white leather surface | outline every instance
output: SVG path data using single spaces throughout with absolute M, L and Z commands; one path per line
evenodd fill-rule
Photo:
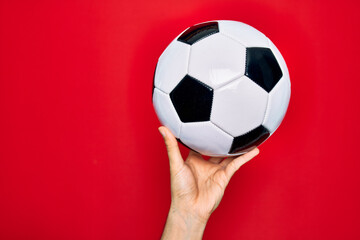
M 175 40 L 172 41 L 159 58 L 155 74 L 155 86 L 165 92 L 170 93 L 174 88 L 183 78 L 187 73 L 188 61 L 190 49 L 190 45 Z
M 235 137 L 243 134 L 258 126 L 263 122 L 267 105 L 268 93 L 247 77 L 245 76 L 232 82 L 219 89 L 214 91 L 214 95 L 212 111 L 210 120 L 225 131 Z
M 236 40 L 242 44 L 247 47 L 269 47 L 267 37 L 262 33 L 249 25 L 240 22 L 221 20 L 223 21 L 218 21 L 219 23 L 219 27 L 220 33 L 221 33 L 232 38 Z
M 277 84 L 272 90 L 269 94 L 269 100 L 266 113 L 263 124 L 270 132 L 271 134 L 277 129 L 284 117 L 286 113 L 290 98 L 290 82 L 288 77 L 284 76 Z
M 185 144 L 191 148 L 195 149 L 202 154 L 210 156 L 213 154 L 221 154 L 226 155 L 230 149 L 233 138 L 231 136 L 224 132 L 209 121 L 205 122 L 183 123 L 181 130 L 180 137 L 181 141 Z
M 174 135 L 178 138 L 179 138 L 180 130 L 181 126 L 181 122 L 174 107 L 172 103 L 169 95 L 155 88 L 154 91 L 153 98 L 153 102 L 154 108 L 161 123 L 165 126 L 169 128 Z
M 203 82 L 209 86 L 215 89 L 223 85 L 236 77 L 244 76 L 245 68 L 245 47 L 231 39 L 220 34 L 216 33 L 192 45 L 190 54 L 189 65 L 189 75 L 190 75 Z

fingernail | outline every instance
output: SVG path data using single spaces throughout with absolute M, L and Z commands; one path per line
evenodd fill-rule
M 158 129 L 163 138 L 165 138 L 166 135 L 165 134 L 164 130 L 159 127 Z

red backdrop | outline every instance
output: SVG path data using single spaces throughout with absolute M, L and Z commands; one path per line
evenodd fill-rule
M 0 239 L 158 239 L 162 232 L 170 202 L 170 191 L 168 163 L 163 141 L 157 129 L 159 124 L 151 103 L 152 79 L 157 59 L 170 41 L 186 27 L 206 20 L 223 19 L 238 20 L 252 25 L 267 35 L 279 48 L 288 64 L 292 83 L 292 94 L 288 112 L 281 126 L 273 136 L 260 147 L 260 155 L 240 169 L 229 184 L 222 202 L 210 219 L 203 239 L 359 239 L 360 209 L 359 177 L 360 163 L 357 151 L 359 131 L 359 65 L 359 3 L 355 1 L 318 1 L 256 0 L 196 1 L 192 0 L 172 1 L 108 1 L 0 1 Z M 182 147 L 184 156 L 188 151 Z

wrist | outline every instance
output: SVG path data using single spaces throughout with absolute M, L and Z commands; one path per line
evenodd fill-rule
M 205 216 L 200 216 L 196 213 L 190 209 L 185 207 L 181 207 L 177 205 L 172 203 L 170 207 L 169 214 L 171 216 L 178 219 L 178 220 L 188 224 L 190 223 L 195 226 L 201 227 L 206 225 L 208 220 L 210 216 L 210 214 Z
M 202 239 L 202 236 L 205 229 L 208 218 L 204 219 L 200 218 L 192 213 L 178 208 L 172 204 L 170 208 L 166 224 L 164 231 L 163 238 L 161 239 Z

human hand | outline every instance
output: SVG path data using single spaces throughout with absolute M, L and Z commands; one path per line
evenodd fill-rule
M 186 160 L 184 161 L 179 150 L 176 138 L 173 135 L 167 128 L 162 126 L 158 129 L 164 138 L 168 154 L 170 165 L 171 187 L 171 205 L 166 225 L 164 230 L 163 239 L 173 239 L 172 236 L 178 239 L 183 239 L 179 236 L 182 232 L 192 235 L 187 238 L 196 239 L 201 239 L 206 224 L 211 214 L 218 206 L 223 196 L 225 189 L 234 173 L 245 163 L 257 155 L 259 152 L 258 147 L 249 152 L 241 156 L 224 158 L 220 157 L 212 157 L 208 160 L 204 160 L 200 154 L 190 150 L 189 154 Z

